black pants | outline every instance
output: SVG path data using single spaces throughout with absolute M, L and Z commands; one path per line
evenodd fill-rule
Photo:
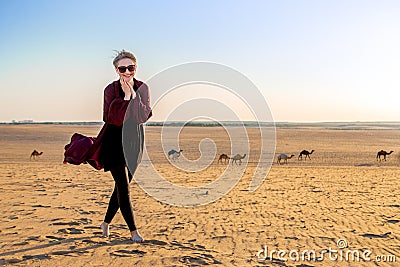
M 121 165 L 117 167 L 109 168 L 115 182 L 114 190 L 110 199 L 107 211 L 105 217 L 104 221 L 107 223 L 111 223 L 111 222 L 120 207 L 123 218 L 128 226 L 130 231 L 136 230 L 136 227 L 134 221 L 132 206 L 130 201 L 130 197 L 129 184 L 132 179 L 132 175 L 128 170 L 128 178 L 125 171 L 125 165 Z

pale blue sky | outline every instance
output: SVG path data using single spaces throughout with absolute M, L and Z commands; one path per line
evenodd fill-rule
M 0 1 L 0 121 L 31 119 L 38 121 L 102 121 L 102 93 L 105 86 L 116 77 L 112 64 L 113 50 L 127 49 L 134 52 L 138 59 L 137 78 L 144 81 L 163 69 L 181 63 L 195 61 L 212 61 L 229 66 L 249 77 L 265 96 L 276 121 L 400 121 L 399 99 L 400 79 L 400 1 L 182 1 Z

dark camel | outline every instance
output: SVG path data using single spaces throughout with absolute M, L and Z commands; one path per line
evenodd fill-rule
M 386 156 L 391 154 L 395 151 L 390 151 L 389 153 L 383 150 L 382 150 L 378 152 L 376 158 L 377 160 L 381 161 L 381 156 L 383 156 L 383 160 L 387 161 L 386 160 Z
M 222 154 L 219 156 L 218 163 L 221 162 L 222 164 L 222 160 L 224 160 L 226 165 L 227 161 L 228 161 L 229 164 L 230 157 L 229 156 L 225 154 Z
M 311 150 L 311 152 L 307 151 L 308 150 L 304 150 L 302 151 L 301 151 L 298 157 L 298 161 L 299 160 L 304 158 L 302 156 L 304 155 L 305 157 L 305 161 L 307 158 L 308 157 L 311 161 L 310 155 L 316 150 Z
M 40 156 L 44 153 L 43 152 L 39 152 L 35 150 L 31 153 L 30 159 L 32 159 L 32 156 L 35 161 L 39 156 Z

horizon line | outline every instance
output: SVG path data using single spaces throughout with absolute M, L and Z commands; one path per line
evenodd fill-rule
M 250 121 L 242 120 L 244 121 L 236 120 L 221 120 L 221 122 L 236 123 L 273 123 L 277 124 L 277 123 L 281 124 L 285 123 L 296 124 L 296 123 L 301 124 L 310 124 L 327 123 L 325 124 L 334 123 L 400 123 L 400 119 L 399 121 L 374 120 L 376 121 L 361 120 L 345 121 L 285 121 L 256 121 L 248 120 Z M 81 123 L 92 124 L 103 124 L 103 121 L 44 121 L 24 120 L 18 121 L 14 120 L 12 121 L 1 121 L 0 124 L 77 124 Z M 207 120 L 189 121 L 178 120 L 174 121 L 151 121 L 146 123 L 146 124 L 183 123 L 202 123 L 217 124 L 218 122 Z

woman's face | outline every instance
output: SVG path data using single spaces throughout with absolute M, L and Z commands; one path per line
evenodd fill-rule
M 124 58 L 118 61 L 116 71 L 120 78 L 128 82 L 131 81 L 135 74 L 136 70 L 136 65 L 131 58 Z

